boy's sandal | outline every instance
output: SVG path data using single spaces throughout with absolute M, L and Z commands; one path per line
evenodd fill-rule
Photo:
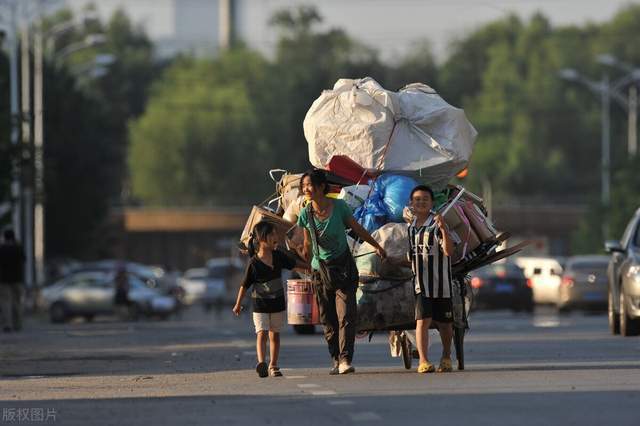
M 279 367 L 275 366 L 271 366 L 273 367 L 269 367 L 269 375 L 272 377 L 282 377 L 283 375 L 280 371 Z
M 268 376 L 268 367 L 266 363 L 264 362 L 259 362 L 256 366 L 256 372 L 258 373 L 259 377 L 264 378 Z
M 446 372 L 452 372 L 452 362 L 450 358 L 441 358 L 439 366 L 437 370 L 435 370 L 439 373 Z
M 417 370 L 418 373 L 431 373 L 435 371 L 435 366 L 429 362 L 424 362 L 426 363 L 420 363 Z

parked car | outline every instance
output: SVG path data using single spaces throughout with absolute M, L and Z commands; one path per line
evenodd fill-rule
M 609 327 L 612 333 L 627 336 L 640 334 L 640 207 L 629 222 L 620 241 L 607 241 L 605 245 L 606 251 L 611 254 L 607 272 L 608 280 L 608 307 Z
M 114 314 L 115 310 L 114 302 L 115 290 L 115 274 L 109 272 L 93 271 L 72 273 L 42 290 L 38 306 L 48 311 L 51 321 L 56 323 L 65 321 L 71 318 L 80 316 L 91 322 L 96 315 Z M 162 295 L 157 291 L 149 288 L 138 278 L 132 274 L 127 274 L 129 285 L 130 312 L 132 317 L 136 318 L 140 315 L 155 316 L 166 318 L 176 309 L 176 301 L 171 297 Z
M 571 257 L 567 260 L 558 293 L 558 302 L 557 307 L 562 312 L 566 312 L 576 308 L 597 309 L 606 309 L 607 301 L 607 268 L 609 260 L 608 256 L 601 256 L 593 255 L 591 256 L 577 256 Z
M 179 280 L 179 285 L 184 289 L 184 294 L 183 303 L 189 305 L 198 302 L 202 303 L 206 311 L 215 305 L 221 305 L 226 295 L 226 291 L 225 278 L 219 274 L 212 274 L 208 268 L 193 268 L 186 271 Z
M 178 279 L 178 284 L 184 293 L 183 303 L 189 305 L 196 303 L 202 303 L 205 309 L 209 309 L 214 306 L 218 306 L 228 299 L 230 294 L 235 295 L 246 265 L 238 258 L 221 257 L 208 260 L 204 268 L 195 268 L 187 270 L 182 277 Z
M 558 301 L 558 290 L 560 285 L 562 272 L 563 268 L 560 259 L 549 257 L 517 257 L 514 262 L 523 270 L 525 277 L 531 280 L 534 302 L 537 304 L 548 304 L 557 305 Z
M 530 280 L 526 278 L 522 270 L 515 263 L 509 262 L 501 262 L 492 264 L 471 272 L 471 284 L 473 295 L 473 301 L 472 308 L 479 309 L 507 308 L 513 311 L 521 311 L 532 312 L 534 306 L 532 289 Z

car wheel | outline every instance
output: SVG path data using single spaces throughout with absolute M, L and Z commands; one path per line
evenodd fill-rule
M 315 334 L 315 326 L 313 325 L 293 325 L 293 327 L 294 331 L 298 334 Z
M 60 302 L 56 302 L 50 307 L 49 311 L 50 319 L 52 323 L 62 323 L 66 321 L 68 316 L 67 308 L 64 304 Z
M 639 320 L 629 318 L 627 313 L 626 304 L 626 298 L 623 290 L 621 287 L 620 294 L 620 333 L 625 337 L 638 335 L 640 332 Z
M 608 296 L 608 319 L 609 329 L 612 334 L 616 335 L 620 334 L 620 316 L 614 311 L 613 300 L 613 294 L 609 289 Z

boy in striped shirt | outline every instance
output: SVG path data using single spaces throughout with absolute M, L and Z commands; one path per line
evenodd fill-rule
M 416 299 L 415 310 L 417 347 L 420 358 L 418 373 L 443 372 L 452 372 L 451 351 L 453 314 L 451 297 L 452 293 L 451 263 L 450 258 L 454 250 L 453 243 L 443 218 L 439 215 L 434 215 L 431 210 L 433 206 L 433 192 L 428 186 L 420 185 L 411 190 L 410 205 L 414 219 L 408 230 L 410 242 L 410 259 L 415 277 L 415 287 Z M 438 370 L 429 362 L 427 354 L 428 344 L 428 333 L 432 320 L 437 326 L 443 346 L 443 351 Z

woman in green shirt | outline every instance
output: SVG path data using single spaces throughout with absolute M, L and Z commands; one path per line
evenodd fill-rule
M 356 222 L 347 204 L 342 200 L 327 198 L 328 185 L 324 171 L 317 169 L 304 173 L 299 184 L 306 199 L 310 201 L 302 211 L 298 219 L 298 225 L 304 228 L 304 246 L 303 250 L 306 260 L 312 259 L 311 264 L 314 271 L 320 270 L 319 260 L 343 267 L 349 283 L 340 285 L 339 288 L 329 288 L 321 284 L 316 289 L 321 320 L 324 325 L 324 333 L 333 362 L 330 374 L 346 374 L 355 372 L 352 362 L 353 357 L 357 317 L 356 294 L 358 275 L 356 266 L 347 243 L 346 231 L 349 227 L 361 239 L 371 244 L 381 258 L 385 258 L 386 254 L 384 250 L 361 225 Z M 317 250 L 312 248 L 312 239 L 317 240 Z

